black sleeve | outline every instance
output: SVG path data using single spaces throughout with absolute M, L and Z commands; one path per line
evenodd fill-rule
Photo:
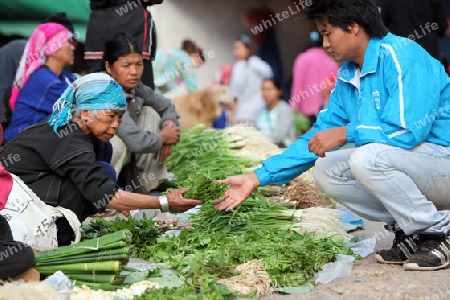
M 86 200 L 92 203 L 98 211 L 103 211 L 118 190 L 120 188 L 104 174 L 103 168 L 96 163 L 95 154 L 92 152 L 87 152 L 74 157 L 59 167 L 57 171 L 65 177 L 69 177 L 76 185 L 77 188 Z

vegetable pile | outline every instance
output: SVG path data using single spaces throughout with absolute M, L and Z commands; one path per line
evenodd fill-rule
M 153 246 L 156 242 L 156 238 L 160 236 L 161 232 L 156 225 L 154 219 L 148 218 L 144 215 L 142 219 L 135 219 L 130 216 L 126 219 L 117 218 L 113 220 L 108 220 L 98 217 L 94 218 L 90 223 L 83 223 L 82 228 L 82 239 L 90 239 L 99 237 L 122 230 L 127 230 L 131 232 L 132 243 L 135 248 L 135 252 L 134 257 L 147 259 L 146 248 Z
M 239 139 L 238 137 L 227 134 L 224 130 L 217 130 L 205 131 L 205 125 L 197 125 L 196 127 L 182 130 L 180 140 L 167 160 L 166 164 L 169 171 L 175 174 L 177 182 L 186 180 L 192 172 L 200 171 L 207 174 L 214 179 L 219 179 L 229 175 L 241 174 L 251 170 L 261 162 L 264 158 L 258 157 L 251 158 L 249 157 L 243 158 L 236 150 L 245 145 Z
M 233 267 L 239 264 L 247 262 L 253 259 L 262 259 L 262 265 L 267 271 L 272 281 L 279 287 L 288 286 L 300 286 L 306 282 L 328 262 L 333 261 L 336 253 L 351 254 L 351 250 L 344 247 L 344 239 L 340 235 L 330 236 L 316 236 L 305 233 L 300 234 L 294 231 L 282 231 L 270 229 L 266 230 L 257 230 L 248 226 L 247 229 L 237 234 L 232 234 L 227 227 L 220 231 L 196 229 L 192 231 L 183 230 L 178 237 L 168 237 L 160 238 L 155 246 L 149 249 L 151 262 L 167 262 L 170 267 L 180 271 L 180 275 L 186 278 L 186 282 L 198 287 L 198 278 L 204 278 L 207 273 L 210 279 L 216 280 L 230 277 Z
M 85 285 L 91 288 L 107 290 L 115 290 L 120 287 L 124 282 L 126 277 L 121 275 L 122 268 L 133 254 L 134 248 L 131 244 L 131 233 L 125 229 L 114 233 L 108 234 L 98 238 L 86 240 L 73 245 L 60 247 L 55 249 L 43 251 L 35 255 L 35 268 L 43 275 L 50 275 L 59 270 L 65 274 L 71 279 L 76 279 L 75 284 L 80 286 Z

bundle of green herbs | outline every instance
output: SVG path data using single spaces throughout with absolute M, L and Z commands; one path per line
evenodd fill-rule
M 187 199 L 197 199 L 203 201 L 204 205 L 210 204 L 215 200 L 224 195 L 229 186 L 222 184 L 218 184 L 215 179 L 208 175 L 203 173 L 199 173 L 190 175 L 187 179 L 180 183 L 180 186 L 189 188 L 188 192 L 187 192 L 182 196 Z
M 117 218 L 113 220 L 106 220 L 96 216 L 92 221 L 82 223 L 82 239 L 90 239 L 99 237 L 122 230 L 127 230 L 131 232 L 132 236 L 132 243 L 135 247 L 135 257 L 146 259 L 147 258 L 147 248 L 153 246 L 156 242 L 156 238 L 162 234 L 152 218 L 147 218 L 145 214 L 144 214 L 142 219 L 136 219 L 131 216 L 125 219 Z
M 203 173 L 208 173 L 211 178 L 215 179 L 219 179 L 224 175 L 231 175 L 240 174 L 251 169 L 260 163 L 263 159 L 258 157 L 253 159 L 245 158 L 239 155 L 235 149 L 243 146 L 243 144 L 221 130 L 213 130 L 207 131 L 204 125 L 199 125 L 190 129 L 185 129 L 181 131 L 181 138 L 176 147 L 173 148 L 173 151 L 166 161 L 168 170 L 175 174 L 177 182 L 185 181 L 191 174 L 200 171 Z
M 289 231 L 268 229 L 263 230 L 250 227 L 236 234 L 231 233 L 228 227 L 218 231 L 212 230 L 196 229 L 192 231 L 183 230 L 178 237 L 167 237 L 159 238 L 157 243 L 154 247 L 148 248 L 150 261 L 156 263 L 163 262 L 168 263 L 170 268 L 180 271 L 180 275 L 186 278 L 186 282 L 195 285 L 196 281 L 206 274 L 213 280 L 229 277 L 235 266 L 253 259 L 262 259 L 262 264 L 269 274 L 272 280 L 279 286 L 300 286 L 305 283 L 328 262 L 334 261 L 336 253 L 351 254 L 351 250 L 345 247 L 343 237 L 339 235 L 331 236 L 316 236 L 305 233 L 300 234 L 294 231 Z
M 189 176 L 186 180 L 180 183 L 180 186 L 189 188 L 188 192 L 183 195 L 188 199 L 197 199 L 203 201 L 203 203 L 198 214 L 193 214 L 189 218 L 190 225 L 208 230 L 221 230 L 226 227 L 230 228 L 231 232 L 235 232 L 243 230 L 250 224 L 255 228 L 281 230 L 296 229 L 299 225 L 301 217 L 301 211 L 297 211 L 283 206 L 266 201 L 264 197 L 264 189 L 261 188 L 257 190 L 245 201 L 231 211 L 216 210 L 212 202 L 224 195 L 229 186 L 225 184 L 219 184 L 207 174 L 201 174 L 197 173 Z

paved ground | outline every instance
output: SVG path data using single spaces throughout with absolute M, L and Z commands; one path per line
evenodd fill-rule
M 300 295 L 275 295 L 263 297 L 264 300 L 286 300 L 290 299 L 301 300 L 355 299 L 356 300 L 362 299 L 411 300 L 423 300 L 428 299 L 433 300 L 450 299 L 450 268 L 444 270 L 427 272 L 405 271 L 398 265 L 384 265 L 375 262 L 372 254 L 361 260 L 355 262 L 351 276 L 337 279 L 330 283 L 325 285 L 318 285 L 315 291 Z M 394 235 L 384 230 L 382 223 L 378 223 L 365 221 L 365 229 L 354 232 L 351 234 L 363 238 L 377 237 L 377 241 L 376 250 L 386 248 L 390 248 L 392 241 Z

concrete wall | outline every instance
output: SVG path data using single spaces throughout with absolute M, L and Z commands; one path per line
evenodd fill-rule
M 196 71 L 200 88 L 208 86 L 211 82 L 215 72 L 221 63 L 233 63 L 232 48 L 232 43 L 237 36 L 242 33 L 251 34 L 251 31 L 244 27 L 242 20 L 243 14 L 250 8 L 255 6 L 258 1 L 250 0 L 166 0 L 160 5 L 156 5 L 151 8 L 157 28 L 158 38 L 158 48 L 178 48 L 183 38 L 191 38 L 206 50 L 213 51 L 214 57 Z M 275 28 L 282 61 L 283 69 L 286 78 L 290 77 L 293 62 L 296 56 L 306 48 L 310 29 L 308 23 L 299 21 L 300 14 L 293 0 L 270 0 L 265 3 L 275 12 L 288 11 L 287 18 L 277 22 Z M 291 6 L 291 11 L 295 13 L 288 12 Z

